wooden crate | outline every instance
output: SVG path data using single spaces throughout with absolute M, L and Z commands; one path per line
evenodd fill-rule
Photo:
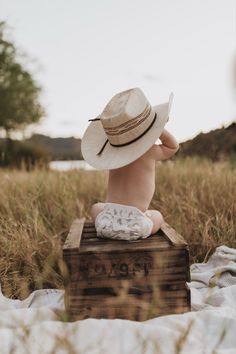
M 144 320 L 162 315 L 182 313 L 190 310 L 190 292 L 187 286 L 186 282 L 190 280 L 188 247 L 184 239 L 165 223 L 157 233 L 146 239 L 134 241 L 110 240 L 97 238 L 94 224 L 78 218 L 73 223 L 63 248 L 63 257 L 68 269 L 68 275 L 65 281 L 65 302 L 67 311 L 71 319 L 82 319 L 90 317 L 101 318 L 120 318 L 136 320 Z

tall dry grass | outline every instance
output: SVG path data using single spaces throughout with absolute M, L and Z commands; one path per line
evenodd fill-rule
M 183 160 L 172 163 L 161 164 L 157 170 L 156 183 L 156 192 L 152 202 L 152 207 L 160 209 L 168 223 L 169 223 L 188 241 L 193 261 L 202 261 L 205 253 L 210 253 L 219 245 L 225 244 L 231 247 L 236 247 L 236 169 L 234 165 L 228 162 L 221 162 L 215 163 L 205 160 L 187 158 Z
M 91 171 L 81 171 L 59 172 L 40 170 L 36 170 L 29 172 L 15 170 L 11 171 L 0 170 L 0 280 L 5 296 L 25 298 L 32 290 L 44 287 L 63 288 L 63 277 L 64 267 L 61 248 L 73 218 L 84 216 L 89 217 L 89 209 L 93 202 L 104 200 L 105 194 L 107 177 L 106 172 Z M 214 163 L 192 159 L 186 159 L 181 161 L 160 163 L 157 165 L 156 184 L 156 191 L 150 207 L 159 209 L 168 223 L 172 225 L 189 243 L 193 261 L 201 260 L 218 245 L 223 244 L 235 247 L 236 183 L 236 169 L 227 162 Z

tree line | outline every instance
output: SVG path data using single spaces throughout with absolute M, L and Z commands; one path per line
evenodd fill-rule
M 0 146 L 1 159 L 0 160 L 0 166 L 19 165 L 24 159 L 27 164 L 34 164 L 36 160 L 44 156 L 43 151 L 40 151 L 32 146 L 28 146 L 19 142 L 13 142 L 12 137 L 13 132 L 22 130 L 27 126 L 33 123 L 37 123 L 45 115 L 45 111 L 40 102 L 40 97 L 42 90 L 41 86 L 37 83 L 32 74 L 27 68 L 14 42 L 7 37 L 7 24 L 1 20 L 0 25 L 0 129 L 5 137 L 3 146 Z

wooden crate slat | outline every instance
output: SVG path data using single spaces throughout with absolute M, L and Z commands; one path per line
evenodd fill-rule
M 88 238 L 92 237 L 97 238 L 96 230 L 94 229 L 95 230 L 91 229 L 83 229 L 83 240 L 87 238 Z
M 86 276 L 90 271 L 93 271 L 93 268 L 98 270 L 95 272 L 101 272 L 103 268 L 103 271 L 109 276 L 115 271 L 123 274 L 125 269 L 127 269 L 127 273 L 133 272 L 134 274 L 142 272 L 146 275 L 149 269 L 159 269 L 163 272 L 163 268 L 169 268 L 173 267 L 186 265 L 187 255 L 186 250 L 173 250 L 172 254 L 168 249 L 167 251 L 159 252 L 157 257 L 155 252 L 147 252 L 149 251 L 135 253 L 131 252 L 125 252 L 121 254 L 117 253 L 106 253 L 94 254 L 90 258 L 83 254 L 79 256 L 75 254 L 67 255 L 65 256 L 67 264 L 69 267 L 69 272 L 73 267 L 78 269 L 82 267 L 81 271 L 86 272 Z
M 129 286 L 139 286 L 141 285 L 146 286 L 151 284 L 152 285 L 157 287 L 162 287 L 166 285 L 168 282 L 168 285 L 173 286 L 182 286 L 186 283 L 184 279 L 178 279 L 174 278 L 170 279 L 166 278 L 160 278 L 162 279 L 158 279 L 158 284 L 154 283 L 151 283 L 146 280 L 142 281 L 140 278 L 140 280 L 136 280 L 135 283 L 130 283 Z M 113 282 L 110 282 L 108 285 L 106 281 L 100 280 L 102 281 L 97 282 L 91 281 L 80 281 L 80 285 L 78 285 L 82 288 L 92 288 L 97 286 L 98 287 L 110 287 L 119 288 L 122 286 L 122 282 L 117 281 Z M 75 282 L 73 283 L 71 282 L 67 289 L 69 292 L 69 289 L 79 289 L 77 283 Z
M 184 279 L 187 279 L 187 276 L 185 272 L 186 268 L 185 266 L 177 266 L 179 267 L 162 268 L 162 271 L 160 272 L 159 273 L 157 269 L 149 269 L 147 275 L 144 274 L 145 270 L 140 272 L 141 273 L 136 272 L 135 276 L 131 273 L 122 275 L 122 273 L 118 274 L 117 272 L 112 273 L 109 277 L 106 273 L 102 273 L 102 269 L 98 271 L 94 271 L 87 275 L 74 276 L 74 273 L 79 273 L 81 268 L 80 268 L 76 270 L 72 268 L 74 270 L 73 271 L 70 277 L 71 281 L 77 279 L 80 281 L 86 279 L 92 280 L 96 278 L 99 282 L 100 279 L 117 280 L 129 280 L 142 278 L 146 277 L 151 280 L 156 278 L 158 279 L 173 275 L 173 277 L 176 275 L 180 274 L 184 274 Z
M 102 318 L 117 319 L 115 318 L 125 319 L 129 318 L 130 320 L 139 321 L 144 321 L 148 319 L 153 318 L 160 316 L 175 314 L 181 314 L 186 312 L 191 309 L 187 306 L 181 306 L 177 307 L 175 306 L 171 306 L 164 308 L 146 309 L 142 306 L 135 305 L 127 307 L 122 306 L 110 309 L 111 308 L 104 308 L 94 309 L 88 308 L 72 309 L 69 313 L 71 320 L 75 321 L 93 317 L 94 318 Z
M 186 306 L 180 307 L 169 307 L 162 309 L 157 309 L 151 313 L 147 310 L 140 309 L 140 307 L 134 306 L 133 307 L 129 307 L 129 311 L 125 310 L 124 307 L 119 307 L 115 309 L 109 310 L 111 309 L 98 309 L 92 310 L 84 309 L 79 309 L 71 310 L 69 313 L 71 320 L 75 321 L 93 317 L 94 318 L 102 318 L 117 319 L 115 318 L 125 319 L 129 318 L 130 320 L 139 321 L 144 321 L 148 319 L 160 316 L 175 314 L 181 314 L 186 312 L 190 310 L 190 308 Z
M 106 252 L 103 246 L 100 251 L 96 248 L 96 250 L 91 252 L 90 251 L 83 253 L 85 252 L 79 252 L 75 249 L 64 249 L 63 251 L 63 255 L 68 261 L 70 257 L 80 257 L 84 255 L 89 255 L 90 257 L 97 256 L 103 257 L 104 256 L 108 254 L 115 255 L 115 254 L 119 255 L 128 254 L 133 255 L 131 254 L 139 253 L 140 250 L 143 253 L 153 252 L 158 251 L 158 255 L 160 254 L 161 257 L 168 257 L 170 258 L 173 254 L 173 257 L 184 255 L 184 253 L 188 252 L 188 249 L 178 248 L 173 248 L 171 251 L 170 248 L 158 248 L 158 250 L 155 249 L 155 247 L 151 247 L 150 250 L 145 249 L 143 250 L 138 249 L 136 253 L 136 248 L 131 248 L 130 250 L 126 248 L 122 251 L 122 249 L 114 250 L 110 252 Z
M 85 246 L 89 244 L 91 242 L 93 242 L 93 246 L 101 246 L 104 244 L 108 245 L 109 244 L 112 242 L 108 239 L 97 237 L 96 234 L 92 233 L 83 233 L 83 237 L 81 241 L 81 245 Z M 165 238 L 161 236 L 158 236 L 158 243 L 164 244 L 168 247 L 170 244 L 170 242 Z M 123 245 L 128 242 L 132 245 L 133 241 L 117 240 L 113 240 L 112 245 L 113 247 L 119 243 L 123 244 Z M 139 239 L 138 242 L 141 242 Z M 115 242 L 116 244 L 113 243 Z
M 127 305 L 128 296 L 125 297 L 125 301 L 115 297 L 113 299 L 112 297 L 105 299 L 101 296 L 95 296 L 93 297 L 77 297 L 69 298 L 71 308 L 76 307 L 82 307 L 90 306 L 95 308 L 100 306 L 104 308 L 105 307 L 111 308 L 123 305 L 125 308 Z M 156 308 L 176 307 L 180 306 L 181 307 L 185 306 L 186 307 L 188 306 L 186 298 L 173 299 L 159 299 L 161 298 L 152 299 L 152 297 L 143 297 L 136 300 L 132 294 L 129 299 L 133 301 L 133 305 L 136 301 L 141 302 L 147 307 L 156 306 Z M 102 300 L 102 305 L 100 304 Z
M 111 280 L 125 280 L 140 279 L 146 278 L 150 279 L 150 282 L 155 279 L 159 279 L 167 277 L 173 275 L 173 278 L 180 274 L 184 276 L 183 279 L 188 279 L 185 270 L 187 269 L 183 266 L 181 267 L 177 267 L 162 269 L 162 272 L 158 272 L 157 269 L 150 269 L 149 268 L 145 276 L 145 269 L 139 272 L 137 271 L 134 275 L 132 270 L 128 273 L 122 273 L 118 270 L 111 271 L 110 275 L 103 271 L 103 266 L 99 269 L 94 269 L 89 272 L 91 273 L 85 273 L 81 274 L 81 268 L 72 268 L 72 271 L 70 275 L 70 279 L 73 283 L 73 281 L 91 280 L 95 279 L 98 281 L 103 279 L 107 279 L 107 281 Z
M 165 274 L 167 275 L 151 277 L 148 279 L 137 279 L 133 282 L 128 279 L 126 280 L 129 285 L 129 286 L 150 285 L 156 286 L 158 288 L 159 285 L 165 285 L 166 283 L 171 284 L 180 284 L 186 282 L 186 278 L 185 274 L 177 274 L 173 275 L 169 274 Z M 116 279 L 111 279 L 107 280 L 104 278 L 100 278 L 99 280 L 95 279 L 87 280 L 79 280 L 79 286 L 84 288 L 99 287 L 112 287 L 117 288 L 121 287 L 124 282 L 124 281 Z M 75 282 L 74 280 L 70 282 L 70 286 L 73 287 L 77 288 L 78 284 L 77 285 L 78 280 L 76 278 Z
M 116 250 L 116 252 L 132 252 L 132 247 L 134 251 L 134 252 L 139 251 L 144 251 L 148 248 L 150 250 L 169 249 L 169 245 L 167 242 L 165 243 L 160 242 L 158 243 L 151 239 L 151 237 L 150 237 L 147 245 L 147 239 L 142 242 L 138 241 L 114 241 L 115 245 L 113 244 L 111 249 L 111 244 L 107 242 L 102 244 L 102 252 L 111 252 Z M 80 250 L 80 254 L 84 253 L 88 254 L 95 253 L 97 250 L 97 245 L 90 244 L 88 245 L 81 244 Z
M 163 223 L 161 227 L 161 231 L 163 232 L 173 245 L 178 246 L 183 246 L 183 245 L 187 246 L 187 244 L 183 237 L 174 230 L 169 224 L 165 223 Z
M 91 300 L 80 302 L 73 302 L 70 306 L 70 313 L 80 314 L 82 316 L 97 317 L 112 318 L 112 313 L 114 314 L 114 318 L 120 318 L 142 320 L 162 315 L 169 314 L 180 313 L 190 311 L 190 306 L 182 299 L 177 302 L 172 302 L 168 301 L 164 302 L 148 302 L 141 299 L 135 299 L 131 296 L 130 301 L 117 301 L 113 299 L 106 301 L 101 304 L 101 299 L 96 302 L 94 302 Z
M 82 219 L 77 219 L 73 222 L 68 235 L 64 244 L 63 249 L 64 253 L 67 250 L 74 249 L 79 250 L 82 233 L 85 220 L 85 218 L 80 218 Z
M 152 299 L 152 298 L 161 296 L 161 298 L 166 299 L 175 299 L 184 298 L 186 301 L 186 289 L 179 290 L 173 291 L 162 291 L 158 289 L 157 290 L 153 289 L 150 291 L 141 290 L 137 288 L 131 288 L 127 289 L 127 294 L 128 294 L 135 297 L 136 295 L 139 299 L 140 297 L 144 298 L 147 294 L 150 297 L 147 297 Z M 105 296 L 109 295 L 118 296 L 123 291 L 121 287 L 121 289 L 107 288 L 92 288 L 80 290 L 76 289 L 70 289 L 68 293 L 69 298 L 77 297 L 78 295 L 84 297 L 91 296 L 95 296 L 95 297 L 99 295 Z
M 174 292 L 180 290 L 185 290 L 185 281 L 181 279 L 180 280 L 176 279 L 170 279 L 172 280 L 167 279 L 168 283 L 169 291 L 167 287 L 165 291 L 166 282 L 166 278 L 161 278 L 159 282 L 150 282 L 146 281 L 142 282 L 141 279 L 134 282 L 130 282 L 114 281 L 108 284 L 104 281 L 100 281 L 99 283 L 91 281 L 92 282 L 85 281 L 81 282 L 83 286 L 77 284 L 76 282 L 70 284 L 67 288 L 68 292 L 77 292 L 78 294 L 85 289 L 102 289 L 112 289 L 116 292 L 123 288 L 128 289 L 140 289 L 140 292 L 145 291 L 144 289 L 150 287 L 152 291 L 169 292 Z
M 104 303 L 101 307 L 101 302 L 98 306 L 95 304 L 91 304 L 93 305 L 82 303 L 73 303 L 73 306 L 71 306 L 70 311 L 75 312 L 83 311 L 87 309 L 99 310 L 103 310 L 106 309 L 106 311 L 117 309 L 124 310 L 122 311 L 127 312 L 129 310 L 133 311 L 133 307 L 140 308 L 147 310 L 152 307 L 153 307 L 153 304 L 148 302 L 143 301 L 138 299 L 134 301 L 132 297 L 130 303 L 124 303 L 120 302 L 114 303 L 114 301 L 110 301 L 106 303 Z M 184 308 L 188 311 L 190 311 L 190 309 L 189 305 L 183 302 L 180 302 L 177 304 L 173 302 L 172 303 L 160 304 L 155 304 L 155 310 L 159 312 L 167 312 L 169 308 L 172 311 L 168 313 L 174 313 L 175 308 Z
M 89 228 L 90 227 L 94 228 L 94 222 L 90 221 L 92 222 L 88 221 L 86 221 L 85 223 L 85 227 Z

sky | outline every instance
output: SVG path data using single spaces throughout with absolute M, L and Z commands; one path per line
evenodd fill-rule
M 10 27 L 10 35 L 20 49 L 28 55 L 32 62 L 27 66 L 34 71 L 34 76 L 43 88 L 41 100 L 47 111 L 47 115 L 38 126 L 33 126 L 33 132 L 43 133 L 53 137 L 68 136 L 82 137 L 90 119 L 101 113 L 108 101 L 118 92 L 134 87 L 140 87 L 143 91 L 151 104 L 156 105 L 167 101 L 171 91 L 175 95 L 169 121 L 166 128 L 175 135 L 180 142 L 190 139 L 199 133 L 226 126 L 236 119 L 236 99 L 234 71 L 234 62 L 236 51 L 236 0 L 77 0 L 0 0 L 0 20 L 5 20 Z

